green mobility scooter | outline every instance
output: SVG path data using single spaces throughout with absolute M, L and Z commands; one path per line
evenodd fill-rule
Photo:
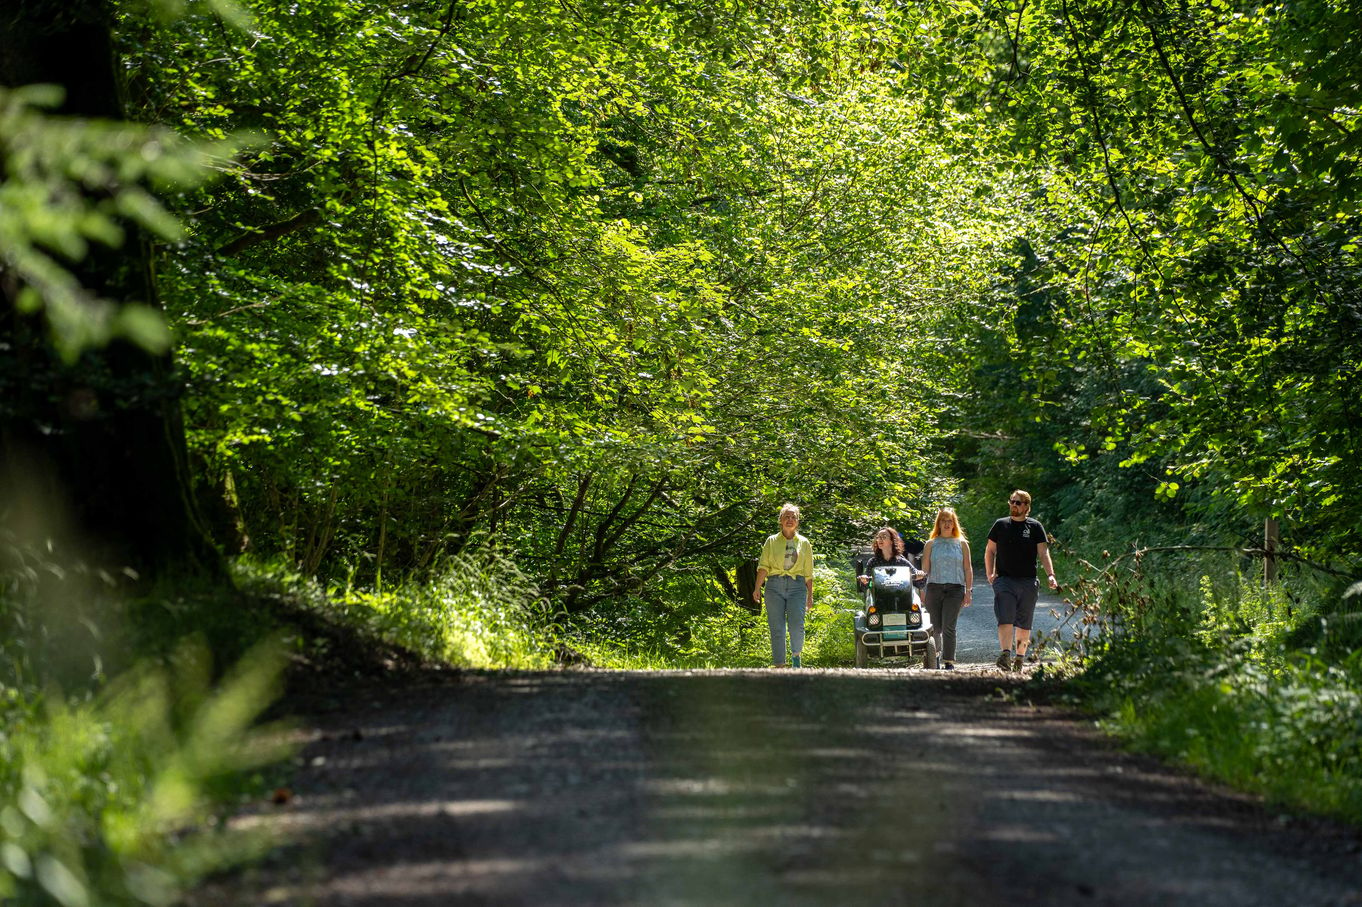
M 907 566 L 877 566 L 865 573 L 867 557 L 856 560 L 857 574 L 867 576 L 863 607 L 854 612 L 855 658 L 857 668 L 867 667 L 872 659 L 907 658 L 914 661 L 920 659 L 926 669 L 936 669 L 938 655 L 930 617 L 923 605 L 914 579 L 915 569 Z

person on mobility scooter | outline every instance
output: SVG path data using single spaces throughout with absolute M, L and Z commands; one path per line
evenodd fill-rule
M 937 654 L 930 618 L 922 604 L 917 585 L 924 577 L 907 553 L 903 540 L 892 527 L 885 526 L 875 533 L 872 554 L 856 558 L 858 585 L 864 595 L 864 607 L 853 614 L 853 630 L 855 637 L 856 667 L 865 667 L 871 658 L 880 659 L 895 657 L 922 658 L 924 667 L 931 669 L 937 667 Z M 921 553 L 923 543 L 915 542 L 913 554 Z

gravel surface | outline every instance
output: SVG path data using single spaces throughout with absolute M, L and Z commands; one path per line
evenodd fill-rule
M 973 589 L 973 605 L 963 609 L 957 622 L 957 660 L 964 663 L 992 664 L 999 652 L 996 620 L 993 607 L 993 592 L 982 571 L 976 571 Z M 1063 600 L 1062 594 L 1051 593 L 1042 581 L 1033 623 L 1033 642 L 1045 637 L 1053 638 L 1055 633 L 1067 640 L 1072 635 L 1073 621 L 1064 622 L 1070 610 Z
M 239 814 L 233 824 L 271 828 L 291 840 L 258 868 L 208 884 L 191 901 L 195 904 L 439 905 L 680 904 L 1199 905 L 1362 905 L 1362 833 L 1320 820 L 1286 816 L 1147 760 L 1122 754 L 1084 722 L 1051 707 L 1031 705 L 1025 678 L 975 666 L 953 672 L 879 669 L 419 674 L 365 685 L 314 703 L 298 732 L 301 749 L 290 797 Z

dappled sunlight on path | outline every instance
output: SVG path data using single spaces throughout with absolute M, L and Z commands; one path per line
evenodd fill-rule
M 307 734 L 293 799 L 285 809 L 264 807 L 235 821 L 281 829 L 299 841 L 252 879 L 224 880 L 205 889 L 200 904 L 241 903 L 244 888 L 255 886 L 248 902 L 343 905 L 530 904 L 687 904 L 1066 903 L 1235 905 L 1343 902 L 1362 888 L 1356 866 L 1321 867 L 1299 863 L 1301 842 L 1273 824 L 1246 798 L 1228 797 L 1114 751 L 1091 731 L 1053 711 L 1005 701 L 1027 689 L 1016 675 L 914 670 L 763 671 L 486 673 L 394 691 L 322 717 Z

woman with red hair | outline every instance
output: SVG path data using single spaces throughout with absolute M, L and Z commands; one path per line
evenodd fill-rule
M 949 670 L 954 669 L 957 623 L 962 608 L 971 605 L 973 578 L 970 550 L 967 538 L 954 510 L 949 507 L 938 510 L 933 529 L 923 551 L 922 568 L 927 575 L 924 603 L 931 618 L 942 668 Z

